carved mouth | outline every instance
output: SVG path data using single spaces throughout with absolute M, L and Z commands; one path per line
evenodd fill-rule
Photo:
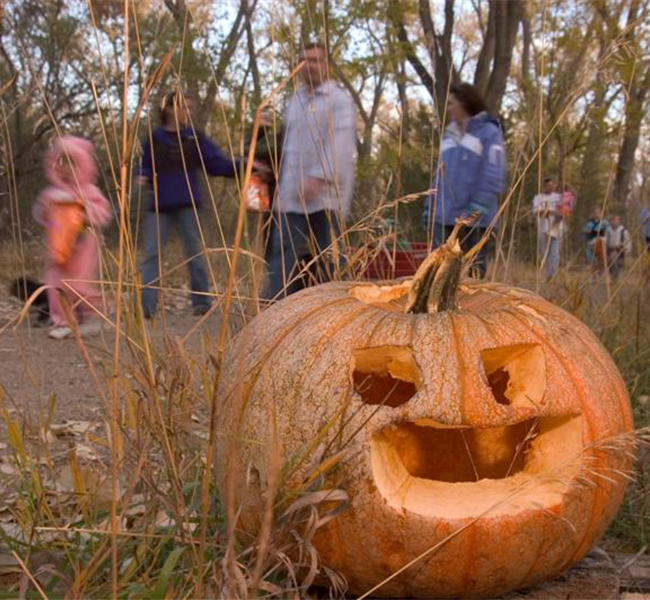
M 582 417 L 543 417 L 504 427 L 480 428 L 446 427 L 427 419 L 392 424 L 374 435 L 371 445 L 371 457 L 374 480 L 379 491 L 391 506 L 426 516 L 440 516 L 446 518 L 472 518 L 488 512 L 492 516 L 515 513 L 540 506 L 549 507 L 560 503 L 579 467 L 582 444 Z

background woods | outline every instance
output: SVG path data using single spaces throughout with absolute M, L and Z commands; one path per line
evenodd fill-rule
M 360 167 L 355 206 L 358 217 L 384 201 L 427 189 L 444 117 L 449 82 L 472 81 L 485 93 L 490 110 L 503 119 L 509 148 L 511 181 L 522 183 L 513 193 L 527 204 L 543 173 L 569 183 L 580 193 L 575 220 L 581 222 L 596 203 L 634 216 L 645 192 L 648 166 L 644 160 L 650 83 L 648 4 L 646 0 L 561 2 L 530 0 L 416 1 L 410 2 L 349 0 L 276 3 L 270 0 L 245 0 L 218 5 L 181 0 L 131 2 L 129 48 L 123 48 L 123 3 L 109 0 L 26 1 L 5 3 L 0 22 L 0 75 L 2 83 L 2 166 L 0 224 L 4 233 L 30 225 L 25 212 L 39 186 L 39 158 L 52 135 L 61 130 L 95 137 L 103 155 L 105 186 L 112 190 L 111 166 L 118 155 L 119 122 L 124 109 L 131 118 L 148 79 L 168 51 L 174 56 L 136 128 L 143 137 L 161 90 L 179 78 L 198 103 L 196 120 L 238 155 L 255 106 L 289 70 L 303 39 L 326 39 L 334 58 L 333 73 L 351 94 L 359 111 L 358 148 Z M 403 226 L 408 230 L 417 223 L 418 206 L 403 213 Z M 224 188 L 215 197 L 226 215 L 231 208 Z M 125 52 L 128 57 L 128 95 L 123 95 Z M 280 111 L 288 89 L 274 103 Z

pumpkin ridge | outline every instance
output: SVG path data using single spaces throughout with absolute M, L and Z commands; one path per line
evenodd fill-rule
M 303 323 L 303 319 L 310 317 L 321 310 L 332 307 L 339 303 L 343 303 L 349 300 L 353 302 L 354 298 L 345 297 L 341 298 L 339 297 L 328 303 L 319 305 L 309 312 L 304 315 L 300 315 L 301 318 L 293 321 L 286 329 L 282 329 L 276 338 L 269 344 L 269 348 L 246 373 L 243 374 L 243 379 L 254 378 L 253 384 L 255 383 L 260 373 L 271 355 L 276 352 L 278 347 L 291 332 L 297 327 Z M 233 393 L 233 389 L 226 391 L 225 397 L 229 397 Z M 234 382 L 233 387 L 238 386 L 237 382 Z
M 457 357 L 459 372 L 464 372 L 465 368 L 465 359 L 459 337 L 458 325 L 455 321 L 455 314 L 449 311 L 445 313 L 449 320 L 451 327 L 453 344 L 455 351 L 453 354 Z M 467 416 L 465 402 L 461 402 L 460 411 L 461 423 L 465 423 Z M 466 391 L 465 378 L 460 376 L 460 398 L 464 398 Z
M 499 340 L 499 336 L 495 332 L 496 326 L 489 322 L 483 315 L 469 311 L 465 314 L 467 318 L 473 318 L 479 322 L 484 328 L 488 334 L 489 340 L 493 347 L 499 347 L 505 344 Z M 484 346 L 485 350 L 491 347 L 489 346 Z M 485 384 L 487 385 L 490 387 L 489 382 Z M 490 392 L 493 394 L 495 392 Z
M 341 437 L 345 428 L 350 423 L 350 419 L 342 423 L 336 436 L 333 437 L 330 443 L 326 446 L 326 451 L 328 451 L 336 438 Z M 379 319 L 373 326 L 372 332 L 369 336 L 369 340 L 380 326 L 383 321 L 390 316 L 390 313 L 379 315 Z M 356 431 L 352 435 L 347 437 L 341 445 L 343 447 L 347 446 L 360 431 Z M 353 387 L 348 384 L 348 388 L 346 393 L 348 400 L 351 400 L 356 392 L 354 392 Z M 364 406 L 360 406 L 353 414 L 351 418 L 353 418 Z M 376 411 L 375 409 L 368 420 L 373 417 Z M 371 313 L 374 318 L 377 318 L 377 313 Z M 368 309 L 366 305 L 365 309 Z
M 329 341 L 334 336 L 339 334 L 342 327 L 349 325 L 358 318 L 363 316 L 367 316 L 369 321 L 377 318 L 377 314 L 372 311 L 368 311 L 369 306 L 365 305 L 353 314 L 349 320 L 344 323 L 337 322 L 337 326 L 331 328 L 335 331 L 329 331 L 320 338 L 316 344 L 318 346 Z M 299 379 L 299 386 L 301 386 L 305 377 L 309 374 L 309 370 L 315 361 L 321 358 L 321 353 L 313 349 L 314 350 L 309 358 L 310 360 L 307 367 L 301 366 L 301 371 L 303 375 L 303 379 Z M 326 446 L 326 451 L 328 451 L 335 439 L 341 436 L 343 429 L 347 426 L 348 422 L 342 423 L 335 436 L 332 437 L 331 443 Z M 382 314 L 379 319 L 380 322 L 387 316 Z M 351 442 L 351 438 L 346 440 L 344 446 Z M 348 390 L 348 399 L 352 398 Z M 378 323 L 373 326 L 377 327 Z M 341 416 L 343 417 L 343 412 Z
M 587 351 L 593 360 L 610 374 L 612 373 L 611 364 L 609 368 L 601 358 L 597 356 L 593 349 L 593 345 L 586 342 L 578 330 L 576 337 Z M 588 535 L 585 535 L 578 548 L 573 558 L 580 557 L 584 553 L 588 551 L 590 544 L 586 543 Z M 625 421 L 628 420 L 628 424 L 633 427 L 633 423 L 628 410 L 624 409 L 619 413 L 621 416 L 621 426 L 625 426 Z M 613 386 L 620 409 L 621 407 L 620 385 Z M 598 464 L 593 468 L 598 469 L 604 460 L 602 457 L 597 460 Z M 604 508 L 608 505 L 609 495 L 605 495 Z M 602 488 L 598 480 L 596 488 L 600 491 Z M 604 494 L 604 489 L 602 493 Z
M 583 331 L 577 330 L 576 336 L 587 349 L 592 359 L 611 375 L 619 376 L 615 364 L 610 360 L 606 360 L 605 356 L 599 356 L 594 350 L 594 345 L 585 340 L 584 334 L 587 333 L 600 344 L 592 332 L 585 328 Z M 616 385 L 615 388 L 621 414 L 623 421 L 627 421 L 629 426 L 634 427 L 633 416 L 630 409 L 630 405 L 627 401 L 627 392 L 624 385 Z
M 270 348 L 263 356 L 242 378 L 243 382 L 234 381 L 232 389 L 228 390 L 225 395 L 225 401 L 234 401 L 234 397 L 239 386 L 241 386 L 241 400 L 240 405 L 234 408 L 239 416 L 236 418 L 235 437 L 241 428 L 245 413 L 248 408 L 250 397 L 258 381 L 268 364 L 266 361 L 291 331 L 303 322 L 301 319 L 296 319 L 286 330 L 282 330 L 281 334 L 274 341 Z M 337 298 L 331 302 L 324 305 L 319 305 L 306 315 L 310 316 L 322 309 L 331 307 L 341 302 L 349 300 L 346 296 L 342 298 Z
M 508 307 L 501 310 L 505 310 L 509 316 L 518 321 L 521 327 L 530 332 L 536 341 L 541 347 L 546 349 L 555 357 L 557 365 L 561 368 L 565 378 L 571 381 L 572 387 L 577 390 L 575 378 L 571 377 L 567 365 L 567 361 L 556 352 L 553 345 L 548 343 L 543 331 L 542 331 L 529 320 L 528 316 L 524 315 L 521 310 L 515 307 Z M 579 414 L 582 414 L 585 396 L 580 394 Z M 584 381 L 584 378 L 580 377 L 581 381 Z
M 542 549 L 551 543 L 555 543 L 553 539 L 549 540 L 542 537 L 537 538 L 537 545 L 536 550 L 533 554 L 533 560 L 531 560 L 524 574 L 513 587 L 513 589 L 519 589 L 524 583 L 528 581 L 538 564 L 538 557 L 542 556 Z M 549 513 L 544 512 L 544 518 L 552 518 Z
M 477 535 L 477 525 L 476 521 L 469 525 L 469 526 L 463 533 L 464 536 L 468 536 L 470 538 L 466 544 L 467 550 L 464 573 L 461 579 L 461 593 L 458 595 L 464 597 L 469 587 L 469 582 L 475 556 L 476 552 L 475 547 Z
M 430 319 L 436 319 L 439 328 L 445 330 L 448 322 L 447 317 L 450 313 L 442 313 L 438 315 L 412 315 L 413 333 L 411 344 L 415 351 L 423 351 L 421 346 L 426 346 L 421 339 L 427 332 L 430 327 Z M 449 335 L 444 338 L 450 348 L 445 348 L 445 359 L 436 364 L 437 373 L 440 378 L 445 380 L 450 378 L 449 372 L 459 371 L 459 367 L 456 354 L 454 352 L 456 345 L 452 335 Z M 440 401 L 444 406 L 446 412 L 445 416 L 440 418 L 441 423 L 462 425 L 462 416 L 458 407 L 449 405 L 445 398 L 440 397 Z M 430 385 L 426 383 L 424 389 L 430 390 Z M 459 381 L 461 377 L 455 377 L 454 382 Z M 440 351 L 436 350 L 437 355 Z
M 629 405 L 624 401 L 628 398 L 625 390 L 621 396 L 621 391 L 624 390 L 624 385 L 612 361 L 606 361 L 604 357 L 599 356 L 594 346 L 601 346 L 600 342 L 594 334 L 586 328 L 583 323 L 578 320 L 580 327 L 573 328 L 572 335 L 579 342 L 582 347 L 582 352 L 589 355 L 592 361 L 598 364 L 601 369 L 614 376 L 616 397 L 620 410 L 616 413 L 621 416 L 618 424 L 623 427 L 627 416 L 628 425 L 633 426 Z M 521 321 L 521 316 L 518 310 L 514 310 L 510 313 Z M 532 331 L 537 332 L 536 326 L 530 325 Z M 584 339 L 586 333 L 591 339 Z M 561 363 L 564 367 L 566 361 L 562 360 Z M 554 350 L 555 357 L 560 356 Z M 553 315 L 554 321 L 559 316 Z
M 384 322 L 386 320 L 390 317 L 394 318 L 394 313 L 385 313 L 380 316 L 378 320 L 373 326 L 372 331 L 368 335 L 362 347 L 371 347 L 373 337 L 374 337 L 381 326 Z M 349 444 L 360 431 L 356 431 L 352 437 L 346 438 L 344 446 L 345 445 Z M 382 405 L 378 405 L 373 411 L 366 421 L 370 420 L 379 409 L 382 408 Z M 350 386 L 353 392 L 352 397 L 353 397 L 355 393 L 352 386 Z M 410 324 L 412 325 L 413 319 L 409 319 Z
M 576 374 L 573 369 L 568 366 L 564 356 L 559 353 L 555 348 L 548 346 L 549 350 L 554 354 L 564 369 L 566 374 L 571 380 L 580 399 L 581 411 L 584 426 L 587 430 L 589 440 L 591 441 L 594 436 L 594 429 L 592 417 L 589 412 L 581 409 L 588 404 L 584 386 L 577 385 L 576 380 Z M 580 559 L 583 546 L 585 546 L 586 541 L 591 535 L 591 530 L 590 525 L 595 522 L 595 516 L 601 504 L 601 496 L 605 493 L 599 482 L 597 482 L 592 495 L 593 499 L 590 510 L 590 515 L 580 541 L 576 543 L 575 548 L 569 559 L 564 562 L 558 571 Z M 536 325 L 529 324 L 530 330 L 538 339 L 542 338 L 541 333 Z M 518 320 L 523 321 L 524 317 L 513 311 L 513 316 Z M 598 459 L 594 467 L 597 468 L 603 459 Z

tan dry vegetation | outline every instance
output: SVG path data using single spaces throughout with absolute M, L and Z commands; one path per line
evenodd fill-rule
M 14 360 L 31 362 L 41 376 L 31 380 L 38 399 L 33 404 L 16 394 L 3 394 L 0 404 L 5 442 L 0 446 L 3 490 L 0 512 L 4 544 L 1 580 L 8 589 L 41 587 L 46 594 L 107 595 L 112 590 L 110 539 L 116 543 L 118 593 L 138 597 L 161 593 L 174 596 L 195 593 L 200 572 L 204 594 L 249 595 L 255 590 L 283 596 L 303 596 L 311 584 L 330 585 L 341 594 L 345 585 L 338 575 L 320 566 L 312 542 L 315 527 L 323 525 L 347 506 L 346 492 L 326 489 L 327 474 L 341 458 L 324 456 L 311 466 L 304 487 L 285 490 L 280 477 L 273 496 L 260 499 L 259 513 L 265 525 L 257 538 L 235 537 L 212 482 L 204 519 L 201 506 L 206 474 L 206 444 L 210 431 L 210 405 L 221 368 L 216 344 L 220 323 L 218 310 L 201 325 L 183 316 L 187 306 L 184 268 L 172 269 L 183 261 L 178 246 L 170 246 L 166 255 L 172 272 L 168 281 L 175 292 L 166 318 L 148 327 L 125 304 L 117 379 L 111 380 L 112 330 L 100 341 L 65 346 L 85 384 L 85 408 L 64 402 L 65 386 L 52 395 L 57 383 L 42 375 L 51 363 L 62 362 L 63 348 L 57 341 L 45 346 L 43 330 L 28 330 L 25 322 L 2 332 L 2 345 L 20 349 Z M 631 391 L 638 426 L 648 423 L 648 404 L 642 402 L 650 381 L 647 344 L 650 319 L 639 263 L 624 274 L 620 286 L 609 290 L 601 278 L 584 273 L 562 272 L 555 281 L 541 287 L 542 294 L 586 321 L 610 349 Z M 646 478 L 642 464 L 635 483 L 630 487 L 624 508 L 605 541 L 606 548 L 629 550 L 644 542 Z M 522 262 L 510 262 L 508 280 L 533 289 L 539 284 L 535 271 Z M 233 333 L 253 312 L 246 300 L 235 297 L 233 304 Z M 109 387 L 115 381 L 121 398 L 118 417 L 111 410 Z M 273 467 L 280 473 L 297 460 L 311 462 L 311 456 L 301 454 Z M 29 263 L 37 273 L 38 253 L 30 246 Z M 6 368 L 0 371 L 0 384 L 7 386 Z M 110 506 L 114 500 L 116 522 L 111 525 Z M 630 306 L 629 298 L 639 298 L 640 304 Z M 117 479 L 110 471 L 118 460 Z M 18 305 L 12 304 L 12 317 L 17 317 Z M 47 350 L 39 355 L 35 349 L 41 345 Z

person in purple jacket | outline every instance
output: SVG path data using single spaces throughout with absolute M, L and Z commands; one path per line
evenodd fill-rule
M 424 222 L 427 230 L 432 232 L 433 248 L 439 247 L 449 236 L 458 218 L 473 219 L 473 225 L 461 232 L 461 247 L 465 253 L 480 241 L 490 227 L 495 227 L 493 222 L 498 209 L 498 197 L 505 190 L 506 176 L 505 149 L 501 125 L 497 119 L 487 114 L 485 102 L 474 86 L 466 83 L 451 85 L 447 106 L 447 118 L 449 123 L 444 132 L 438 163 L 431 186 L 433 191 L 425 203 Z M 473 263 L 472 274 L 484 278 L 487 268 L 488 248 L 485 244 Z
M 140 271 L 143 285 L 141 300 L 145 318 L 152 318 L 156 312 L 158 300 L 158 289 L 161 285 L 160 276 L 160 253 L 166 242 L 171 228 L 175 227 L 180 234 L 188 261 L 193 312 L 196 316 L 205 314 L 211 306 L 206 260 L 203 255 L 198 222 L 198 211 L 202 200 L 201 185 L 206 173 L 212 176 L 235 177 L 239 162 L 227 156 L 204 134 L 196 130 L 190 123 L 191 100 L 178 91 L 171 91 L 164 96 L 160 110 L 161 124 L 143 144 L 141 172 L 141 183 L 145 183 L 152 187 L 144 223 L 145 255 Z

